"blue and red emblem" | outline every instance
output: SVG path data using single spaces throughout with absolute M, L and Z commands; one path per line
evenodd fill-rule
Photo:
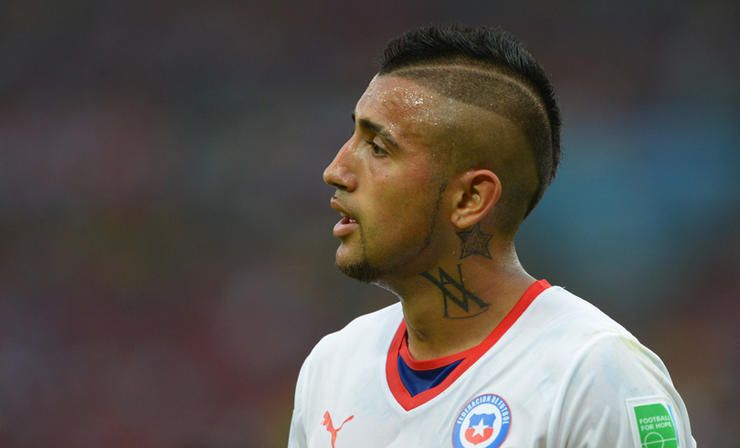
M 508 405 L 504 399 L 494 394 L 484 394 L 473 399 L 463 408 L 455 422 L 453 433 L 453 448 L 499 448 L 508 434 L 511 421 L 511 415 Z

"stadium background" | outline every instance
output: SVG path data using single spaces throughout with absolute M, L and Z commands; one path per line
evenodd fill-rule
M 740 112 L 739 3 L 730 1 L 656 2 L 475 2 L 430 0 L 402 2 L 253 2 L 45 2 L 5 0 L 0 8 L 0 447 L 285 447 L 295 378 L 303 358 L 322 335 L 339 328 L 355 316 L 392 302 L 388 293 L 347 280 L 333 266 L 335 213 L 327 207 L 331 189 L 322 184 L 321 171 L 351 131 L 350 111 L 371 76 L 386 40 L 418 24 L 449 22 L 500 24 L 523 39 L 553 78 L 565 118 L 562 171 L 518 238 L 521 257 L 531 272 L 578 293 L 615 317 L 663 358 L 687 404 L 700 446 L 737 447 L 740 356 L 738 346 L 740 254 L 739 133 Z

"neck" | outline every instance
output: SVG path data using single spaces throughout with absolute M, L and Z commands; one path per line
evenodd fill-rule
M 451 355 L 473 347 L 483 341 L 503 319 L 526 290 L 535 280 L 521 266 L 512 243 L 500 245 L 491 244 L 490 258 L 482 256 L 470 256 L 460 259 L 458 254 L 454 254 L 447 259 L 439 260 L 438 264 L 418 276 L 385 282 L 401 299 L 408 335 L 408 344 L 410 352 L 415 359 L 424 360 Z

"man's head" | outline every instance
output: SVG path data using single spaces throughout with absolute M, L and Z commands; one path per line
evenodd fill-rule
M 370 281 L 392 276 L 416 275 L 449 251 L 457 233 L 480 223 L 499 241 L 511 241 L 519 225 L 537 203 L 555 174 L 559 158 L 559 114 L 550 83 L 530 54 L 510 34 L 491 28 L 445 28 L 424 28 L 409 32 L 390 42 L 380 69 L 357 104 L 354 115 L 355 131 L 323 174 L 325 181 L 338 189 L 332 205 L 349 217 L 338 223 L 334 233 L 343 240 L 337 252 L 337 265 L 350 276 Z

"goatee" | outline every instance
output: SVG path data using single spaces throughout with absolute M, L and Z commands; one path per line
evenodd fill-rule
M 350 277 L 363 282 L 370 283 L 377 281 L 383 274 L 382 270 L 372 266 L 366 261 L 361 261 L 363 262 L 346 265 L 341 265 L 337 264 L 337 266 L 341 272 Z

